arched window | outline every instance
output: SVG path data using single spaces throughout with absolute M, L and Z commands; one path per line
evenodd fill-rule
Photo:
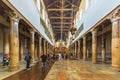
M 45 12 L 43 8 L 42 10 L 42 14 L 44 21 L 45 19 Z
M 40 0 L 38 0 L 36 1 L 38 9 L 40 12 Z
M 80 12 L 80 16 L 79 18 L 81 21 L 83 13 L 82 9 L 81 8 Z

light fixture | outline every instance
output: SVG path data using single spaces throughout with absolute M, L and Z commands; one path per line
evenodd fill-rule
M 72 12 L 71 17 L 72 15 L 71 24 L 72 22 L 71 26 L 70 31 L 72 35 L 74 35 L 76 30 L 76 28 L 74 26 L 74 22 L 72 20 L 74 17 L 74 10 L 73 12 L 74 8 L 73 0 L 72 1 L 72 5 L 71 9 L 72 7 Z

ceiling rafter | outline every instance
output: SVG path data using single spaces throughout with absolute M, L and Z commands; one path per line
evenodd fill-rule
M 60 8 L 60 6 L 56 4 L 54 5 L 59 8 Z
M 61 19 L 61 17 L 50 17 L 50 19 Z M 63 19 L 72 19 L 72 17 L 63 17 Z
M 63 35 L 63 40 L 67 40 L 65 39 L 68 38 L 69 28 L 71 27 L 71 23 L 72 24 L 75 17 L 76 13 L 79 9 L 79 7 L 81 0 L 43 0 L 44 3 L 46 7 L 46 11 L 48 12 L 48 17 L 50 21 L 53 31 L 53 34 L 56 34 L 53 36 L 57 36 L 55 38 L 55 40 L 59 40 L 61 36 L 61 32 L 62 33 Z M 66 31 L 63 31 L 63 34 L 62 32 L 61 29 L 61 25 L 63 29 L 64 30 Z M 72 5 L 74 5 L 74 8 L 72 8 Z M 73 11 L 73 13 L 75 14 L 71 15 Z
M 62 11 L 60 10 L 67 11 L 71 11 L 73 10 L 70 8 L 65 8 L 61 9 L 60 7 L 60 9 L 56 8 L 48 8 L 47 11 Z M 77 9 L 75 9 L 72 11 L 77 11 Z
M 51 24 L 60 24 L 62 23 L 60 22 L 51 22 Z M 64 22 L 62 24 L 73 24 L 70 22 Z
M 61 15 L 56 12 L 53 13 L 50 13 L 49 16 L 59 16 Z
M 68 2 L 70 4 L 71 4 L 72 7 L 72 2 L 71 2 L 68 0 L 65 1 Z M 75 8 L 78 8 L 78 6 L 77 6 L 74 4 L 73 4 Z
M 50 3 L 52 4 L 47 5 L 47 8 L 53 5 L 57 2 L 59 2 L 59 0 L 54 0 L 54 2 Z
M 53 26 L 53 28 L 60 28 L 60 26 Z M 63 26 L 63 28 L 70 28 L 70 26 Z

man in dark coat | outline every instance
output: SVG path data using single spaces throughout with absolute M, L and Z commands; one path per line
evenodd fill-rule
M 26 68 L 29 69 L 30 68 L 30 64 L 31 56 L 29 52 L 25 55 L 26 64 Z
M 41 57 L 42 59 L 42 71 L 45 72 L 46 64 L 47 57 L 44 53 Z

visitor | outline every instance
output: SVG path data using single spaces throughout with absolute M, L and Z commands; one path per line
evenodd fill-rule
M 25 55 L 26 67 L 26 69 L 29 70 L 30 68 L 30 66 L 31 56 L 29 52 Z
M 46 64 L 47 56 L 44 54 L 43 53 L 41 57 L 42 59 L 42 71 L 45 72 L 46 71 L 45 67 L 46 69 Z

